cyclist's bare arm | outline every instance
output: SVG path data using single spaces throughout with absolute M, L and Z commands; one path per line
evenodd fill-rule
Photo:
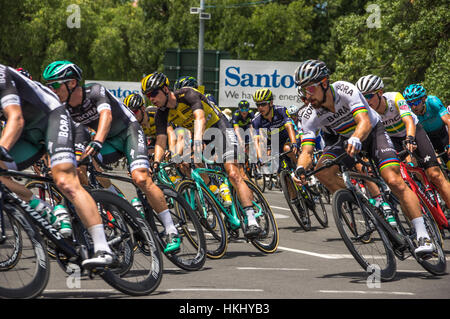
M 25 123 L 22 112 L 21 106 L 12 104 L 3 109 L 3 113 L 7 119 L 6 124 L 3 130 L 3 133 L 0 139 L 0 146 L 2 146 L 8 150 L 12 148 L 19 138 L 21 134 L 24 127 Z
M 111 110 L 107 109 L 103 109 L 100 113 L 98 128 L 95 135 L 92 139 L 102 143 L 105 141 L 108 134 L 109 133 L 112 121 L 112 114 Z M 95 151 L 89 146 L 87 146 L 85 152 L 85 154 L 83 154 L 83 158 L 84 157 L 93 153 Z
M 355 131 L 351 137 L 353 137 L 358 138 L 361 142 L 361 143 L 367 138 L 370 133 L 372 129 L 372 127 L 369 116 L 367 112 L 363 112 L 365 113 L 360 113 L 355 116 L 354 117 L 356 123 L 357 123 Z M 347 152 L 350 156 L 354 156 L 357 152 L 357 150 L 355 146 L 349 143 L 347 146 Z
M 167 147 L 167 135 L 163 134 L 159 134 L 156 136 L 155 149 L 155 157 L 154 155 L 155 162 L 161 162 L 164 156 L 166 147 Z

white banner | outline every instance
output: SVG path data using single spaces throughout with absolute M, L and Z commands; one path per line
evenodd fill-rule
M 141 83 L 139 82 L 133 82 L 111 81 L 102 81 L 90 80 L 86 80 L 85 82 L 86 84 L 91 83 L 98 83 L 102 85 L 108 90 L 117 98 L 122 102 L 124 98 L 130 94 L 135 93 L 142 95 L 141 92 Z
M 269 88 L 272 92 L 274 96 L 274 104 L 279 105 L 288 106 L 294 104 L 302 104 L 297 94 L 294 76 L 295 69 L 300 65 L 300 62 L 270 61 L 260 61 L 234 60 L 222 59 L 220 63 L 219 98 L 219 105 L 221 108 L 228 107 L 237 107 L 239 102 L 244 99 L 248 101 L 253 109 L 257 107 L 253 101 L 252 96 L 257 89 L 264 88 Z

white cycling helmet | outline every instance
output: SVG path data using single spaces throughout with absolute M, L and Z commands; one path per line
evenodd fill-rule
M 384 88 L 384 84 L 381 78 L 375 75 L 368 75 L 362 77 L 357 81 L 356 85 L 359 91 L 363 94 L 371 92 L 374 92 Z
M 297 115 L 300 109 L 300 106 L 296 105 L 291 105 L 287 107 L 287 112 L 290 116 L 295 115 Z

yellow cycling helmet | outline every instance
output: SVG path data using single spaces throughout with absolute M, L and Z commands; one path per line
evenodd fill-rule
M 269 102 L 273 100 L 273 95 L 270 89 L 258 89 L 253 95 L 253 101 L 257 104 L 263 102 Z
M 165 86 L 169 86 L 169 81 L 167 77 L 162 73 L 158 72 L 154 72 L 154 73 L 148 75 L 141 80 L 141 90 L 144 95 L 156 89 L 161 88 Z

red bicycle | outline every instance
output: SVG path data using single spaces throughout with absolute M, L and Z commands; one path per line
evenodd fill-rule
M 423 169 L 419 167 L 411 166 L 403 161 L 401 161 L 400 164 L 401 175 L 405 181 L 413 191 L 420 199 L 422 210 L 427 209 L 432 215 L 442 233 L 444 229 L 450 230 L 448 221 L 439 202 L 436 188 L 428 179 Z M 399 158 L 405 158 L 407 155 L 411 155 L 406 149 L 398 154 Z

